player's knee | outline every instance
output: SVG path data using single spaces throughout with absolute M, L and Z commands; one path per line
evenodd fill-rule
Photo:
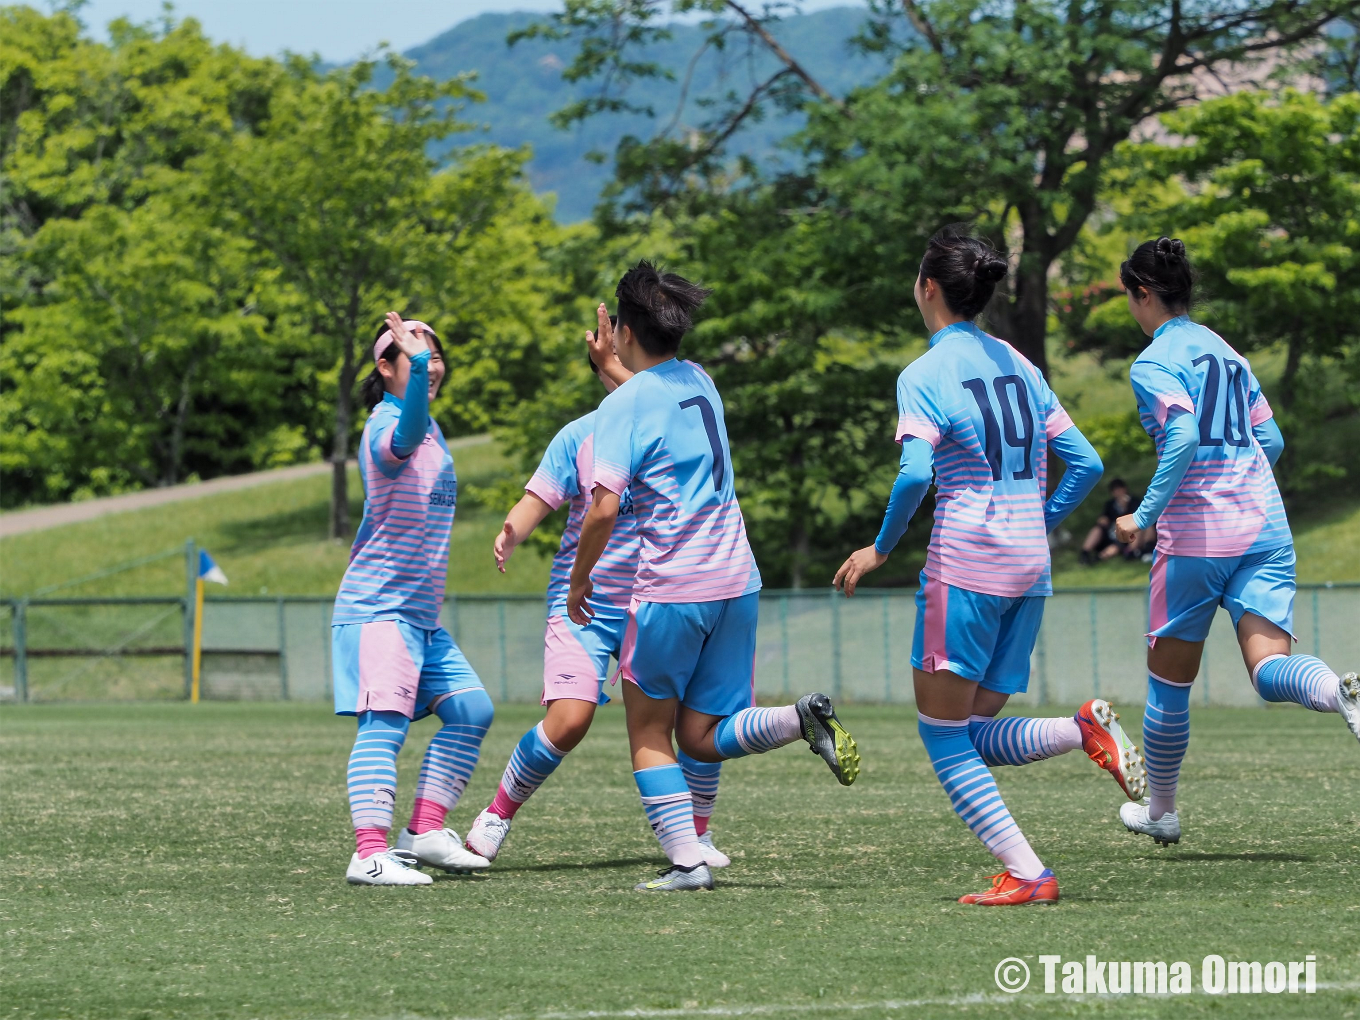
M 494 717 L 494 706 L 484 689 L 476 688 L 454 694 L 442 700 L 436 707 L 435 712 L 444 724 L 459 724 L 486 729 L 490 727 Z

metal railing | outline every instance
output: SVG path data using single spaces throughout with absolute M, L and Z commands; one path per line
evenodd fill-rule
M 41 598 L 7 601 L 10 640 L 0 650 L 0 692 L 18 700 L 187 697 L 190 680 L 184 635 L 192 631 L 190 598 Z M 818 590 L 762 592 L 756 668 L 757 695 L 774 700 L 822 688 L 846 702 L 912 702 L 910 654 L 915 618 L 914 591 L 902 589 L 864 589 L 852 600 Z M 202 696 L 209 699 L 326 700 L 331 696 L 330 597 L 212 598 L 204 605 Z M 1096 695 L 1127 703 L 1141 702 L 1145 689 L 1146 588 L 1060 590 L 1046 604 L 1045 618 L 1033 656 L 1030 690 L 1015 700 L 1022 704 L 1074 704 Z M 544 602 L 540 596 L 449 596 L 440 617 L 497 702 L 536 701 L 541 693 Z M 1300 648 L 1346 669 L 1360 664 L 1360 584 L 1300 586 L 1294 622 Z M 1218 613 L 1193 697 L 1203 705 L 1260 704 L 1246 677 L 1227 614 Z

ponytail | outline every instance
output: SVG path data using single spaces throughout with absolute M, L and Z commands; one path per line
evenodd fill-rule
M 930 239 L 919 270 L 920 280 L 935 279 L 950 311 L 968 320 L 974 320 L 992 298 L 997 283 L 1009 272 L 1007 260 L 986 242 L 968 234 L 965 224 L 954 224 L 939 231 Z
M 1194 276 L 1183 241 L 1164 236 L 1140 244 L 1120 268 L 1121 283 L 1130 292 L 1140 288 L 1157 295 L 1170 311 L 1186 312 L 1190 306 L 1194 282 Z

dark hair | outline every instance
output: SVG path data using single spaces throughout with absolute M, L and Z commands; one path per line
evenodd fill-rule
M 1117 477 L 1110 481 L 1108 487 L 1111 492 L 1117 488 L 1123 488 L 1127 490 L 1129 488 L 1124 479 Z
M 941 288 L 946 304 L 952 312 L 971 321 L 981 312 L 993 295 L 997 283 L 1006 276 L 1008 265 L 1005 257 L 986 242 L 968 234 L 966 224 L 954 224 L 941 229 L 930 239 L 920 265 L 919 276 L 921 280 L 934 279 Z
M 701 305 L 711 292 L 675 274 L 659 272 L 650 262 L 643 260 L 624 274 L 616 289 L 618 325 L 630 328 L 646 352 L 654 356 L 673 354 L 678 351 L 683 336 L 692 326 L 691 313 Z
M 362 382 L 360 388 L 360 398 L 370 412 L 383 400 L 386 389 L 384 378 L 375 363 L 373 370 Z M 396 362 L 402 352 L 394 340 L 381 352 L 380 359 L 391 363 Z M 436 349 L 442 360 L 443 354 L 442 344 L 437 334 L 430 331 L 429 335 L 433 338 Z M 374 345 L 388 328 L 385 322 L 378 327 L 373 339 Z
M 601 371 L 599 367 L 595 363 L 589 349 L 587 352 L 587 361 L 592 371 L 598 376 Z M 611 326 L 617 326 L 617 316 L 610 314 L 609 319 Z
M 1169 310 L 1177 311 L 1188 310 L 1191 301 L 1194 277 L 1183 241 L 1163 236 L 1156 240 L 1141 243 L 1120 267 L 1120 281 L 1128 291 L 1143 288 L 1159 297 Z

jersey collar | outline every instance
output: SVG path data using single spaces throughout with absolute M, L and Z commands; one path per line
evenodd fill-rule
M 931 336 L 929 345 L 932 349 L 939 343 L 956 335 L 965 336 L 982 337 L 982 332 L 973 321 L 964 321 L 951 324 L 941 329 Z
M 1188 324 L 1190 321 L 1188 315 L 1181 315 L 1168 320 L 1156 329 L 1153 335 L 1153 339 L 1159 338 L 1164 332 L 1173 327 Z
M 401 410 L 403 406 L 403 400 L 395 396 L 390 392 L 384 392 L 383 403 L 393 405 L 397 410 Z

